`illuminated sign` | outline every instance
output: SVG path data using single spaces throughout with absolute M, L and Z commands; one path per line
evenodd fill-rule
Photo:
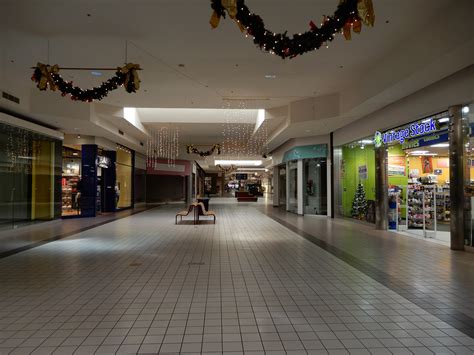
M 437 130 L 436 123 L 435 119 L 430 119 L 423 122 L 417 123 L 412 124 L 407 127 L 382 133 L 377 131 L 374 138 L 375 144 L 377 148 L 384 144 L 398 143 L 402 144 L 408 139 L 423 135 L 428 134 Z
M 96 164 L 98 167 L 105 168 L 109 168 L 111 165 L 111 161 L 109 157 L 103 156 L 97 156 L 96 160 Z

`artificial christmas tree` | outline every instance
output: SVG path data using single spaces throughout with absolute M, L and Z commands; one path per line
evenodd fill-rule
M 351 213 L 352 217 L 360 219 L 364 219 L 366 217 L 368 206 L 363 185 L 359 183 L 356 190 L 355 196 L 353 201 Z

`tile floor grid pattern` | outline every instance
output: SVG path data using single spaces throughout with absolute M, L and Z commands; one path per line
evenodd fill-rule
M 254 209 L 246 206 L 217 206 L 218 220 L 216 225 L 174 225 L 174 209 L 149 211 L 7 258 L 0 260 L 0 354 L 54 354 L 168 353 L 349 354 L 474 354 L 474 341 L 354 268 L 295 234 Z
M 417 305 L 431 314 L 443 320 L 465 334 L 472 337 L 474 334 L 474 319 L 468 315 L 469 306 L 465 307 L 458 307 L 448 300 L 440 301 L 438 293 L 425 287 L 418 282 L 409 283 L 395 276 L 393 272 L 388 273 L 376 267 L 365 260 L 360 259 L 350 253 L 332 245 L 321 239 L 298 228 L 291 223 L 270 214 L 272 218 L 305 238 L 358 269 L 360 271 L 386 286 Z M 466 280 L 464 289 L 462 291 L 464 298 L 474 295 L 469 291 L 470 283 Z M 411 272 L 417 272 L 418 268 L 412 268 Z M 351 249 L 354 251 L 360 250 L 360 247 Z M 436 282 L 439 287 L 440 282 L 438 279 Z M 317 232 L 315 234 L 320 236 L 321 234 Z M 345 246 L 346 251 L 348 246 Z
M 474 259 L 470 253 L 452 251 L 443 246 L 395 233 L 387 231 L 377 231 L 370 225 L 338 218 L 333 220 L 322 217 L 307 217 L 303 218 L 270 206 L 261 206 L 262 210 L 268 214 L 294 226 L 298 229 L 311 234 L 330 245 L 352 255 L 355 259 L 360 260 L 374 268 L 385 272 L 394 278 L 412 286 L 415 291 L 415 296 L 423 294 L 425 304 L 429 295 L 430 313 L 442 316 L 448 316 L 459 313 L 463 313 L 472 319 L 474 315 Z

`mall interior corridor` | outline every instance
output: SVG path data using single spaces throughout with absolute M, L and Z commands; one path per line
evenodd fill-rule
M 352 244 L 334 244 L 331 233 L 344 233 L 344 223 L 321 217 L 296 217 L 262 203 L 252 206 L 216 199 L 210 205 L 217 215 L 216 225 L 203 217 L 200 224 L 194 225 L 191 218 L 185 218 L 182 224 L 174 225 L 174 216 L 180 207 L 176 205 L 162 206 L 139 213 L 0 259 L 0 354 L 155 354 L 159 353 L 296 354 L 474 354 L 473 299 L 466 298 L 463 306 L 455 296 L 472 295 L 474 254 L 465 253 L 455 262 L 450 258 L 456 252 L 433 243 L 422 242 L 426 252 L 423 268 L 417 261 L 409 262 L 413 249 L 405 247 L 403 236 L 385 237 L 361 233 L 374 241 L 366 244 L 356 236 Z M 390 260 L 399 257 L 400 263 L 373 263 L 385 256 Z M 441 262 L 445 271 L 439 274 L 433 266 Z M 322 223 L 318 228 L 307 228 L 312 223 Z M 464 274 L 459 273 L 460 262 L 464 267 Z M 429 282 L 424 282 L 431 271 Z

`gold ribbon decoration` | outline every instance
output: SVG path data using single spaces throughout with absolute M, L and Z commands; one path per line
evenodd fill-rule
M 244 27 L 236 18 L 238 10 L 237 5 L 237 0 L 221 0 L 221 4 L 224 9 L 226 10 L 229 15 L 231 19 L 234 19 L 241 32 L 244 32 L 245 28 Z M 219 14 L 215 11 L 214 10 L 211 16 L 210 23 L 210 24 L 213 29 L 217 28 L 220 22 L 220 14 Z
M 120 72 L 126 75 L 124 83 L 125 90 L 130 93 L 138 90 L 140 86 L 140 81 L 137 70 L 140 70 L 140 65 L 138 64 L 128 63 L 123 67 L 118 69 Z
M 357 10 L 359 17 L 363 23 L 367 26 L 374 27 L 375 17 L 374 9 L 373 5 L 372 0 L 358 0 L 357 6 Z
M 346 40 L 351 40 L 351 35 L 352 23 L 350 22 L 346 22 L 343 27 L 343 34 Z
M 212 12 L 211 18 L 209 22 L 212 28 L 214 29 L 218 27 L 220 21 L 220 17 L 218 13 L 215 11 Z
M 226 9 L 229 15 L 233 20 L 237 14 L 237 0 L 221 0 L 221 2 L 222 6 Z
M 60 71 L 58 65 L 54 65 L 52 66 L 41 63 L 38 62 L 36 68 L 40 72 L 40 76 L 37 80 L 37 86 L 41 91 L 47 90 L 49 85 L 50 90 L 55 91 L 56 91 L 57 87 L 57 86 L 52 76 L 52 74 L 56 74 Z

